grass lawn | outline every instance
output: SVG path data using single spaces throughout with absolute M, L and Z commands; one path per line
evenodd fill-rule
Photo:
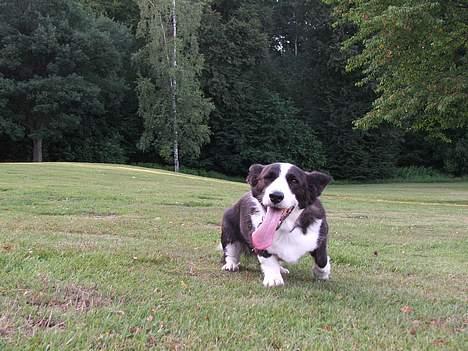
M 332 279 L 327 282 L 314 281 L 311 274 L 312 258 L 304 257 L 297 266 L 288 266 L 291 272 L 283 288 L 263 289 L 260 270 L 254 258 L 243 258 L 240 274 L 222 272 L 217 247 L 221 214 L 249 188 L 244 184 L 127 166 L 60 163 L 40 164 L 0 164 L 0 350 L 145 350 L 149 349 L 230 350 L 468 350 L 468 183 L 332 185 L 326 189 L 322 199 L 328 211 L 331 238 L 329 252 L 332 259 Z

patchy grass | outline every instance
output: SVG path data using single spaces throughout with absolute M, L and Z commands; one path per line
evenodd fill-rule
M 211 350 L 259 349 L 274 350 L 305 349 L 330 350 L 460 350 L 466 348 L 468 320 L 467 298 L 468 274 L 468 183 L 333 185 L 326 190 L 322 198 L 328 210 L 331 233 L 332 281 L 316 282 L 311 279 L 312 260 L 309 256 L 291 268 L 284 288 L 264 289 L 261 284 L 261 274 L 255 259 L 247 257 L 239 274 L 220 272 L 220 253 L 216 251 L 221 213 L 248 188 L 243 184 L 128 166 L 55 163 L 51 164 L 0 164 L 0 350 L 98 350 L 196 349 Z

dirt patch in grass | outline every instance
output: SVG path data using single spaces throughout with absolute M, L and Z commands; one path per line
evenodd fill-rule
M 2 244 L 0 247 L 2 251 L 4 251 L 8 252 L 14 250 L 14 246 L 11 244 L 5 243 L 7 244 Z
M 89 213 L 84 213 L 83 216 L 91 219 L 102 220 L 114 220 L 118 218 L 119 216 L 118 214 L 110 212 L 111 213 L 105 213 L 91 212 L 87 212 Z
M 215 229 L 220 231 L 221 230 L 221 226 L 220 223 L 216 222 L 214 222 L 208 221 L 210 222 L 206 222 L 205 226 L 211 229 Z
M 166 202 L 162 203 L 162 205 L 167 206 L 186 207 L 213 207 L 216 205 L 211 202 L 207 201 L 189 201 L 185 202 Z
M 158 338 L 156 336 L 152 335 L 148 335 L 146 343 L 146 347 L 149 348 L 153 348 L 157 346 L 158 344 Z
M 175 351 L 179 351 L 185 349 L 186 349 L 186 345 L 177 337 L 173 335 L 168 335 L 163 338 L 163 343 L 168 350 Z
M 113 214 L 108 214 L 106 215 L 96 215 L 92 216 L 93 219 L 100 220 L 114 220 L 118 218 L 120 216 Z
M 95 287 L 88 287 L 75 284 L 70 284 L 63 286 L 56 284 L 51 284 L 46 279 L 44 282 L 44 288 L 38 291 L 27 290 L 24 295 L 27 299 L 26 303 L 31 305 L 48 308 L 57 308 L 63 311 L 73 310 L 79 312 L 86 312 L 92 309 L 110 305 L 113 300 L 109 297 L 105 296 Z
M 66 326 L 64 321 L 52 316 L 52 311 L 48 315 L 36 316 L 29 315 L 24 324 L 22 329 L 25 335 L 34 336 L 39 329 L 47 329 L 64 330 Z
M 55 316 L 54 316 L 52 312 L 42 311 L 42 313 L 37 312 L 37 313 L 28 315 L 26 318 L 22 318 L 14 322 L 10 315 L 4 315 L 0 317 L 0 339 L 3 339 L 8 342 L 18 333 L 28 337 L 34 336 L 40 330 L 65 330 L 66 326 L 65 321 L 61 320 Z
M 9 337 L 15 333 L 15 326 L 13 322 L 8 316 L 4 315 L 0 315 L 0 338 L 4 338 L 8 339 Z
M 34 307 L 34 311 L 26 314 L 22 311 L 21 304 L 13 303 L 9 312 L 0 314 L 0 337 L 8 341 L 14 335 L 18 333 L 30 337 L 35 335 L 39 330 L 50 330 L 61 331 L 67 328 L 66 322 L 61 316 L 66 312 L 85 313 L 93 309 L 110 305 L 113 301 L 111 297 L 106 296 L 95 287 L 85 286 L 72 283 L 64 285 L 56 282 L 52 282 L 46 277 L 41 277 L 42 284 L 39 289 L 35 288 L 19 289 L 21 292 L 20 296 L 24 299 L 24 303 Z
M 208 195 L 201 195 L 197 196 L 198 199 L 205 200 L 220 200 L 224 199 L 220 196 Z

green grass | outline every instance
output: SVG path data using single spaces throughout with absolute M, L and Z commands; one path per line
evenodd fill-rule
M 221 273 L 220 253 L 216 251 L 221 213 L 248 189 L 245 184 L 126 166 L 58 163 L 46 164 L 0 164 L 0 350 L 135 350 L 160 349 L 221 350 L 463 350 L 467 346 L 468 226 L 468 183 L 331 185 L 322 196 L 330 221 L 330 254 L 332 258 L 332 280 L 320 283 L 311 279 L 312 258 L 305 256 L 298 265 L 288 267 L 291 271 L 283 288 L 265 289 L 261 283 L 261 273 L 254 258 L 244 259 L 241 273 Z
M 229 176 L 219 172 L 215 171 L 198 168 L 192 168 L 184 166 L 180 168 L 180 173 L 199 176 L 212 178 L 232 181 L 239 182 L 244 182 L 245 178 L 238 176 Z M 167 165 L 155 163 L 136 163 L 135 166 L 143 167 L 148 168 L 153 168 L 162 170 L 173 171 L 173 165 Z

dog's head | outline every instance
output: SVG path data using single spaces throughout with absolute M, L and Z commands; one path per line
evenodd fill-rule
M 253 164 L 249 169 L 249 173 L 246 180 L 250 184 L 253 196 L 257 198 L 265 207 L 272 207 L 280 209 L 304 208 L 313 203 L 320 195 L 326 186 L 332 179 L 329 175 L 319 172 L 307 172 L 294 165 L 286 163 L 276 163 L 268 165 Z
M 305 172 L 296 166 L 285 163 L 274 163 L 266 166 L 255 164 L 250 167 L 247 182 L 251 185 L 252 195 L 259 200 L 266 210 L 266 212 L 261 223 L 252 234 L 252 242 L 254 247 L 259 250 L 263 250 L 272 245 L 274 238 L 274 234 L 281 226 L 283 222 L 291 213 L 297 209 L 302 209 L 313 203 L 322 192 L 326 185 L 331 181 L 331 177 L 323 173 L 317 172 Z

